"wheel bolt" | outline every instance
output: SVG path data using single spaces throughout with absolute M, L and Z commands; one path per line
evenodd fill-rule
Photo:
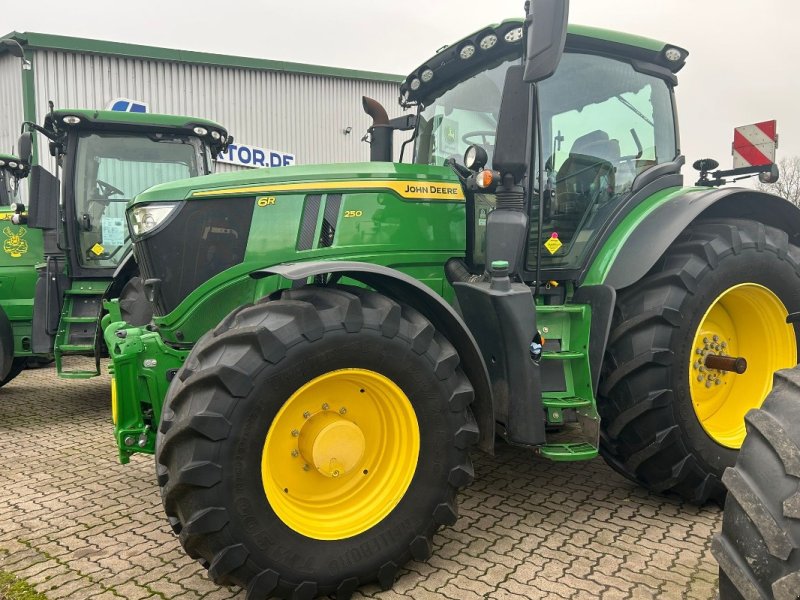
M 304 464 L 303 469 L 304 471 L 308 471 L 310 470 L 310 466 L 308 464 Z
M 700 382 L 702 382 L 704 379 L 703 375 L 698 375 L 697 377 L 697 381 Z
M 291 452 L 291 456 L 296 458 L 299 454 L 299 452 L 297 449 L 293 449 Z
M 297 437 L 299 436 L 299 432 L 297 429 L 293 429 L 291 433 L 291 434 L 293 437 Z
M 339 411 L 339 414 L 344 415 L 347 413 L 347 409 L 345 407 L 341 407 Z
M 695 361 L 693 367 L 696 371 L 700 366 L 700 362 L 699 361 Z
M 706 337 L 703 338 L 703 343 L 707 345 L 709 344 L 709 339 Z
M 719 340 L 719 336 L 714 334 L 713 339 L 714 342 L 718 342 Z
M 720 385 L 722 383 L 720 379 L 718 377 L 715 381 L 716 386 L 717 385 Z
M 697 349 L 696 350 L 696 354 L 701 355 L 703 354 L 703 350 L 699 348 Z
M 327 403 L 323 403 L 325 404 L 322 404 L 322 410 L 327 410 L 329 409 L 329 405 Z
M 710 379 L 708 381 L 707 379 L 705 386 L 707 387 L 705 388 L 710 388 L 712 385 L 712 383 Z
M 310 418 L 311 414 L 309 411 L 305 411 L 303 414 L 303 417 L 306 419 Z

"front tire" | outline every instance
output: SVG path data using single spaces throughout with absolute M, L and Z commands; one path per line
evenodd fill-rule
M 785 322 L 787 313 L 800 310 L 800 249 L 790 244 L 786 232 L 753 221 L 728 219 L 699 222 L 691 226 L 676 240 L 656 266 L 643 279 L 619 293 L 601 383 L 599 405 L 602 421 L 601 453 L 608 464 L 622 474 L 656 492 L 675 492 L 693 503 L 724 502 L 725 489 L 720 480 L 724 469 L 733 465 L 745 434 L 744 417 L 748 410 L 759 407 L 770 390 L 774 371 L 797 364 L 796 330 Z M 704 368 L 706 354 L 742 355 L 749 364 L 744 375 Z
M 242 585 L 249 600 L 271 597 L 306 598 L 336 593 L 337 598 L 347 598 L 361 585 L 376 580 L 385 588 L 391 587 L 398 569 L 410 559 L 424 560 L 430 555 L 432 534 L 441 526 L 455 523 L 457 515 L 455 495 L 474 475 L 467 451 L 479 435 L 468 406 L 474 394 L 453 347 L 422 315 L 375 292 L 345 288 L 307 287 L 283 292 L 280 298 L 237 309 L 198 342 L 172 384 L 165 400 L 156 447 L 156 461 L 165 510 L 187 553 L 205 564 L 216 583 Z
M 746 417 L 747 434 L 735 466 L 726 470 L 723 480 L 729 490 L 724 511 L 721 534 L 717 534 L 712 543 L 712 551 L 720 566 L 720 600 L 796 600 L 800 595 L 800 367 L 776 373 L 774 389 L 760 410 L 751 411 Z

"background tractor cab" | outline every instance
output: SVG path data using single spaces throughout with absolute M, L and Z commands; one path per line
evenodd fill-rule
M 33 353 L 54 353 L 61 376 L 86 377 L 98 374 L 99 370 L 64 370 L 62 358 L 69 355 L 93 355 L 99 360 L 98 332 L 102 297 L 121 297 L 120 307 L 126 319 L 141 324 L 150 320 L 149 306 L 144 300 L 137 266 L 130 253 L 130 237 L 124 211 L 127 202 L 140 192 L 159 183 L 209 174 L 213 169 L 213 159 L 233 140 L 220 125 L 203 119 L 168 115 L 88 110 L 62 109 L 49 112 L 42 126 L 26 122 L 29 131 L 20 138 L 20 146 L 30 154 L 33 130 L 43 134 L 49 141 L 50 154 L 55 158 L 56 176 L 37 164 L 31 168 L 31 196 L 28 216 L 18 215 L 14 220 L 42 231 L 44 238 L 44 264 L 39 270 L 34 304 L 32 344 Z

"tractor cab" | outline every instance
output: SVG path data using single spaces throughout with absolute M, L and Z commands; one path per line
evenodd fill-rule
M 20 140 L 20 148 L 31 148 L 33 129 L 48 138 L 50 154 L 55 158 L 56 175 L 37 165 L 31 168 L 31 205 L 26 215 L 19 211 L 14 220 L 44 231 L 45 261 L 39 275 L 34 306 L 33 351 L 46 353 L 54 350 L 60 374 L 69 374 L 62 369 L 61 356 L 68 354 L 96 355 L 98 323 L 102 297 L 120 297 L 126 288 L 133 296 L 120 304 L 131 322 L 148 322 L 150 313 L 143 298 L 136 265 L 130 252 L 131 244 L 125 213 L 126 204 L 141 191 L 161 183 L 210 174 L 213 169 L 213 160 L 232 139 L 220 125 L 203 119 L 168 115 L 89 110 L 61 109 L 48 112 L 43 126 L 27 123 L 29 130 Z M 78 370 L 74 376 L 90 376 L 98 373 Z
M 612 222 L 636 193 L 659 177 L 665 186 L 676 184 L 664 175 L 679 173 L 681 165 L 673 93 L 675 74 L 683 65 L 687 52 L 679 48 L 643 38 L 593 28 L 569 26 L 564 53 L 555 74 L 537 84 L 538 114 L 533 115 L 541 138 L 533 138 L 531 163 L 535 180 L 540 161 L 544 168 L 545 202 L 539 202 L 538 181 L 533 181 L 532 201 L 528 203 L 529 230 L 519 271 L 525 281 L 534 281 L 540 254 L 543 277 L 549 280 L 576 279 Z M 496 152 L 498 123 L 508 69 L 523 62 L 523 21 L 511 20 L 483 29 L 442 50 L 409 75 L 401 87 L 402 103 L 419 107 L 414 163 L 432 165 L 471 162 L 465 166 L 474 171 L 497 169 L 493 162 Z M 496 206 L 497 173 L 491 185 L 474 186 L 471 201 L 471 247 L 466 260 L 473 271 L 481 273 L 487 263 L 485 253 L 487 216 Z M 541 206 L 542 240 L 536 230 Z M 477 163 L 470 156 L 483 157 Z M 528 100 L 523 109 L 530 113 Z M 522 77 L 519 66 L 515 77 Z

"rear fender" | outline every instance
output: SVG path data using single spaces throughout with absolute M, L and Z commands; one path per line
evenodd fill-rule
M 754 220 L 787 232 L 791 241 L 797 245 L 800 237 L 800 209 L 784 199 L 771 194 L 743 188 L 729 188 L 725 189 L 693 190 L 672 198 L 651 212 L 626 239 L 602 283 L 618 290 L 631 285 L 645 276 L 682 232 L 694 221 L 701 218 L 738 218 Z
M 475 397 L 472 409 L 480 429 L 479 447 L 486 452 L 493 453 L 495 429 L 492 392 L 487 368 L 476 342 L 463 320 L 453 308 L 431 289 L 404 273 L 384 266 L 354 261 L 311 261 L 299 263 L 278 265 L 253 272 L 250 277 L 259 278 L 277 275 L 293 281 L 304 281 L 310 277 L 325 274 L 334 274 L 360 282 L 382 294 L 404 304 L 411 306 L 425 316 L 453 344 L 460 356 L 462 368 L 474 387 Z

